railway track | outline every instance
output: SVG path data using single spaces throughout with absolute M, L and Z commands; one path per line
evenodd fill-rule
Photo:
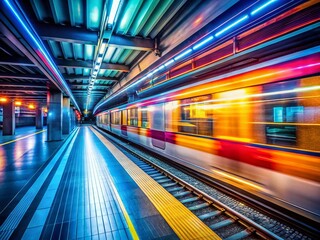
M 118 146 L 136 157 L 137 158 L 131 158 L 132 161 L 169 192 L 215 232 L 223 239 L 233 240 L 240 239 L 283 239 L 265 228 L 220 202 L 203 192 L 181 179 L 175 176 L 158 165 L 150 161 L 142 155 L 130 150 L 123 145 L 109 138 L 108 139 Z M 105 136 L 107 135 L 98 128 L 95 128 Z

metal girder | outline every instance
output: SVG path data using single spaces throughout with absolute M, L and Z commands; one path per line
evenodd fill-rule
M 61 42 L 68 42 L 73 43 L 88 44 L 97 45 L 98 41 L 98 31 L 91 31 L 84 28 L 68 27 L 59 25 L 51 24 L 37 23 L 36 28 L 38 33 L 43 40 L 51 40 Z M 110 31 L 106 31 L 103 38 L 109 39 L 109 46 L 120 48 L 130 49 L 144 51 L 152 51 L 154 48 L 154 40 L 135 37 L 131 37 L 120 35 L 113 35 Z
M 85 80 L 89 79 L 90 76 L 84 76 L 72 74 L 72 75 L 65 74 L 63 75 L 65 79 L 70 80 L 82 80 L 86 79 Z M 98 76 L 96 79 L 96 81 L 108 81 L 119 82 L 119 79 L 114 77 L 108 77 Z
M 71 60 L 59 59 L 55 58 L 57 59 L 54 59 L 56 63 L 59 67 L 63 67 L 82 68 L 92 68 L 93 66 L 93 62 L 91 61 Z M 35 66 L 29 59 L 25 58 L 17 57 L 19 58 L 13 57 L 15 58 L 12 57 L 8 58 L 1 58 L 0 61 L 0 65 L 14 65 L 31 66 Z M 125 65 L 119 64 L 106 63 L 102 63 L 100 70 L 101 69 L 107 69 L 121 71 L 125 72 L 129 72 L 129 67 Z
M 62 42 L 78 43 L 83 44 L 89 44 L 96 45 L 98 40 L 98 32 L 96 31 L 91 31 L 84 28 L 68 27 L 52 24 L 37 23 L 35 27 L 40 37 L 44 40 L 50 40 Z
M 76 89 L 78 90 L 74 90 L 71 92 L 76 93 L 86 93 L 87 91 L 87 89 Z M 92 93 L 101 94 L 99 93 L 104 94 L 107 92 L 105 91 L 93 90 Z
M 29 60 L 29 59 L 22 57 L 1 57 L 0 61 L 0 65 L 4 65 L 25 66 L 30 66 L 34 67 L 36 65 Z
M 59 67 L 74 68 L 92 68 L 93 66 L 93 62 L 91 61 L 87 61 L 71 60 L 59 59 L 55 59 L 55 61 Z M 125 72 L 129 72 L 129 67 L 125 65 L 119 64 L 106 63 L 102 63 L 100 69 L 105 69 L 121 71 Z
M 83 84 L 75 83 L 77 84 L 70 83 L 70 87 L 88 87 L 88 84 Z M 102 87 L 109 88 L 113 85 L 98 84 L 94 84 L 93 88 L 94 87 Z M 1 82 L 0 85 L 1 87 Z
M 13 87 L 17 88 L 15 87 L 26 88 L 47 88 L 47 86 L 46 85 L 42 85 L 31 83 L 12 83 L 4 82 L 0 82 L 0 87 Z M 3 90 L 5 90 L 4 88 Z
M 20 93 L 33 92 L 47 92 L 47 89 L 43 90 L 30 90 L 23 88 L 4 88 L 6 89 L 1 89 L 0 92 L 20 92 L 18 93 L 22 92 Z
M 6 78 L 7 79 L 23 79 L 38 80 L 42 80 L 46 81 L 49 80 L 45 75 L 35 74 L 28 74 L 12 73 L 0 73 L 0 79 Z
M 154 40 L 150 39 L 139 38 L 135 37 L 129 37 L 118 35 L 112 35 L 108 45 L 111 47 L 120 48 L 130 49 L 134 50 L 145 51 L 152 51 L 154 48 Z

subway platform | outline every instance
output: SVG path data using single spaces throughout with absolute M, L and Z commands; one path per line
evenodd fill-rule
M 17 129 L 17 136 L 0 137 L 0 239 L 180 239 L 220 239 L 207 226 L 202 223 L 186 208 L 137 166 L 124 154 L 92 127 L 88 125 L 75 128 L 69 136 L 64 136 L 64 141 L 46 142 L 46 129 L 39 131 L 26 128 Z

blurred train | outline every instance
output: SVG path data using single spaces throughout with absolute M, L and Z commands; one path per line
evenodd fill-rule
M 318 222 L 320 217 L 320 77 L 320 58 L 319 47 L 298 52 L 287 56 L 244 68 L 240 71 L 231 72 L 210 78 L 163 94 L 120 106 L 101 113 L 97 116 L 97 126 L 114 133 L 201 173 L 224 182 L 303 215 Z

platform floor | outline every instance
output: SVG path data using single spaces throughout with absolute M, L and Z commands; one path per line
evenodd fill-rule
M 140 239 L 179 239 L 146 196 L 110 152 L 97 137 L 88 126 L 83 126 L 79 131 L 74 139 L 72 139 L 59 158 L 49 159 L 51 154 L 61 148 L 63 142 L 56 142 L 50 143 L 46 142 L 46 135 L 45 131 L 11 143 L 0 146 L 1 159 L 0 184 L 1 214 L 0 239 L 60 239 L 80 239 L 84 238 L 101 239 L 131 239 L 135 236 L 134 230 Z M 47 176 L 42 176 L 46 171 L 48 167 L 53 167 Z M 40 188 L 37 184 L 40 178 L 45 177 Z M 33 134 L 27 127 L 26 135 Z M 132 223 L 133 229 L 128 225 L 128 221 Z M 23 206 L 26 210 L 21 213 Z M 29 202 L 26 198 L 33 198 Z M 57 161 L 53 164 L 47 163 Z
M 220 239 L 215 233 L 160 185 L 144 172 L 126 155 L 105 138 L 98 130 L 88 125 L 75 128 L 70 135 L 60 142 L 46 142 L 46 131 L 36 132 L 26 129 L 25 137 L 13 137 L 2 142 L 0 146 L 0 199 L 1 203 L 0 214 L 0 239 Z

